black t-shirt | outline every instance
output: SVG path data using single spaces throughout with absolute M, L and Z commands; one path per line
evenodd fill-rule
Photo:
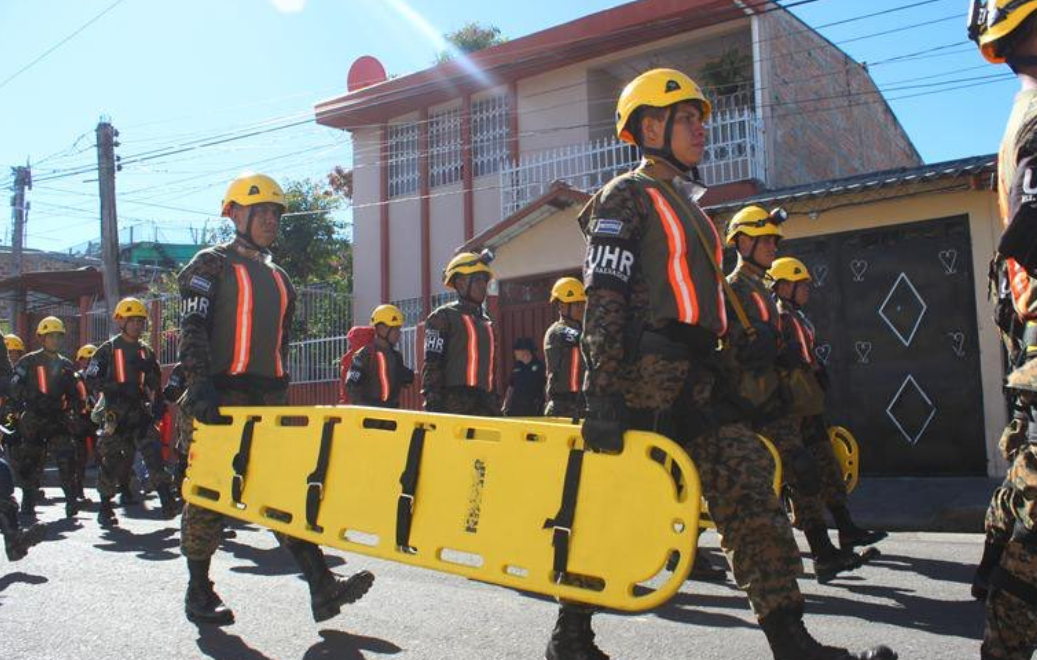
M 510 376 L 509 385 L 511 392 L 506 402 L 504 412 L 506 416 L 518 417 L 539 416 L 543 414 L 546 382 L 546 368 L 542 361 L 535 357 L 527 364 L 516 361 Z

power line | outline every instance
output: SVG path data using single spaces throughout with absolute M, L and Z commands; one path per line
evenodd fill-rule
M 116 7 L 126 0 L 116 0 L 113 3 L 70 34 L 45 51 L 36 58 L 12 74 L 7 78 L 0 82 L 0 90 L 19 76 L 86 29 L 91 25 L 99 20 Z

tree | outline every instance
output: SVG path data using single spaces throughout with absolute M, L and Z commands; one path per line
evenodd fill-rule
M 354 173 L 352 169 L 346 169 L 341 166 L 335 166 L 331 172 L 327 175 L 328 184 L 332 192 L 340 196 L 346 200 L 351 202 L 353 195 L 353 189 Z
M 486 26 L 473 21 L 466 24 L 459 29 L 444 35 L 445 40 L 453 46 L 460 52 L 466 54 L 471 53 L 506 42 L 508 38 L 501 36 L 501 30 L 495 26 Z M 448 50 L 438 54 L 435 62 L 440 63 L 451 60 L 456 54 L 452 51 Z

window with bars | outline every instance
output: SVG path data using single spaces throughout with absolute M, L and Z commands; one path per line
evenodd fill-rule
M 510 136 L 508 112 L 508 95 L 503 94 L 473 101 L 471 113 L 472 150 L 474 177 L 498 172 L 508 157 L 508 144 Z
M 446 185 L 460 181 L 462 174 L 461 109 L 456 108 L 431 115 L 429 121 L 429 166 L 430 186 L 434 187 Z
M 419 188 L 419 161 L 418 124 L 413 123 L 397 124 L 388 126 L 388 150 L 389 154 L 388 171 L 388 194 L 390 198 L 416 193 Z

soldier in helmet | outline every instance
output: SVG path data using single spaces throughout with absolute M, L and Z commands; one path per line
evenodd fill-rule
M 8 334 L 4 336 L 4 344 L 12 365 L 17 363 L 26 353 L 26 349 L 24 343 L 17 334 Z
M 623 89 L 618 103 L 616 128 L 619 138 L 640 147 L 646 159 L 635 171 L 616 177 L 595 194 L 578 219 L 589 245 L 583 271 L 587 298 L 582 347 L 588 365 L 584 388 L 588 410 L 581 432 L 589 449 L 610 452 L 623 451 L 623 433 L 629 429 L 656 431 L 673 438 L 686 449 L 698 468 L 702 488 L 738 585 L 745 590 L 776 660 L 889 660 L 897 656 L 885 646 L 854 654 L 844 649 L 822 645 L 809 634 L 803 622 L 804 600 L 795 581 L 803 568 L 792 530 L 772 488 L 772 459 L 725 383 L 729 377 L 717 349 L 728 328 L 722 260 L 723 242 L 715 226 L 696 203 L 704 192 L 695 169 L 703 154 L 710 104 L 691 77 L 672 69 L 654 69 L 639 76 Z M 548 659 L 596 660 L 607 656 L 595 646 L 590 609 L 563 605 L 546 653 Z
M 457 292 L 458 300 L 439 307 L 430 314 L 425 325 L 425 358 L 422 374 L 422 393 L 425 399 L 425 410 L 464 415 L 497 416 L 501 415 L 499 399 L 495 391 L 495 369 L 496 351 L 493 324 L 483 309 L 492 272 L 488 265 L 493 255 L 485 251 L 480 254 L 466 252 L 455 255 L 444 271 L 444 284 Z
M 550 417 L 580 418 L 583 412 L 582 389 L 585 367 L 580 348 L 586 297 L 583 282 L 573 277 L 562 277 L 552 286 L 550 301 L 558 315 L 558 320 L 548 328 L 543 341 L 547 373 L 547 402 L 544 414 Z
M 19 506 L 14 497 L 15 483 L 15 476 L 7 457 L 4 447 L 0 444 L 0 534 L 4 539 L 5 551 L 8 561 L 18 561 L 26 556 L 29 549 L 43 540 L 45 529 L 43 525 L 36 523 L 25 529 L 21 528 L 19 521 Z M 7 342 L 0 343 L 0 392 L 6 396 L 9 390 L 12 373 L 12 366 L 8 355 Z
M 17 424 L 21 411 L 18 406 L 9 395 L 9 383 L 11 374 L 9 370 L 3 382 L 7 384 L 0 395 L 0 438 L 0 444 L 7 449 L 9 464 L 14 466 L 14 459 L 10 456 L 10 452 L 17 452 L 16 446 L 20 441 L 17 432 Z M 24 343 L 16 334 L 8 334 L 4 336 L 0 352 L 7 356 L 6 363 L 0 360 L 0 364 L 6 364 L 10 370 L 24 354 L 25 350 Z
M 785 382 L 789 398 L 788 407 L 802 419 L 801 433 L 803 444 L 818 467 L 820 498 L 831 514 L 836 526 L 840 548 L 847 549 L 874 544 L 889 535 L 883 531 L 862 529 L 855 523 L 848 507 L 848 496 L 842 471 L 829 438 L 828 427 L 824 414 L 825 394 L 828 380 L 824 368 L 814 356 L 815 328 L 802 308 L 809 302 L 811 277 L 807 268 L 798 258 L 784 257 L 775 260 L 767 273 L 781 316 L 782 348 L 778 358 L 779 369 Z M 805 507 L 793 501 L 797 513 Z
M 994 64 L 1007 64 L 1022 84 L 1006 126 L 998 160 L 998 186 L 1001 217 L 1005 228 L 997 248 L 991 287 L 998 297 L 994 316 L 1003 338 L 1013 371 L 1008 375 L 1006 391 L 1013 417 L 1001 440 L 1001 452 L 1010 465 L 1004 485 L 996 491 L 987 513 L 985 549 L 973 585 L 973 594 L 986 599 L 986 624 L 981 653 L 982 659 L 1029 659 L 1037 648 L 1037 483 L 1037 393 L 1037 277 L 1037 198 L 1034 194 L 1034 182 L 1037 175 L 1037 0 L 972 0 L 968 36 L 977 43 L 985 59 Z
M 402 355 L 397 348 L 400 339 L 403 322 L 403 314 L 395 305 L 385 304 L 375 308 L 370 320 L 376 334 L 372 343 L 359 349 L 354 356 L 346 377 L 346 385 L 349 401 L 354 405 L 394 408 L 399 408 L 401 388 L 413 384 L 415 373 L 404 364 Z
M 21 440 L 12 454 L 23 490 L 22 509 L 23 516 L 30 519 L 35 517 L 35 506 L 43 462 L 48 452 L 57 463 L 65 499 L 65 516 L 72 519 L 78 513 L 79 505 L 75 485 L 75 447 L 70 428 L 70 415 L 74 414 L 74 402 L 78 399 L 72 362 L 59 353 L 65 334 L 65 327 L 61 320 L 53 316 L 42 319 L 37 330 L 37 335 L 43 347 L 22 357 L 15 367 L 11 385 L 11 399 L 24 410 L 18 422 L 18 432 Z
M 288 398 L 289 375 L 285 366 L 295 305 L 295 291 L 286 272 L 273 263 L 270 249 L 278 234 L 286 199 L 282 189 L 271 177 L 247 171 L 231 182 L 223 200 L 222 215 L 232 220 L 237 234 L 233 241 L 199 251 L 178 277 L 181 299 L 180 363 L 187 383 L 182 405 L 185 414 L 203 425 L 221 421 L 220 405 L 257 406 L 286 405 Z M 185 599 L 185 617 L 200 624 L 230 625 L 235 617 L 214 590 L 209 575 L 211 559 L 221 541 L 225 518 L 218 513 L 189 503 L 184 506 L 181 524 L 181 550 L 187 561 L 189 577 Z M 291 555 L 309 585 L 311 614 L 318 623 L 340 614 L 341 606 L 356 601 L 368 591 L 375 577 L 364 570 L 344 580 L 330 571 L 321 548 L 312 543 L 276 533 L 277 540 Z
M 76 356 L 74 377 L 76 382 L 77 396 L 72 418 L 72 429 L 76 452 L 75 475 L 75 487 L 77 496 L 82 503 L 91 503 L 85 494 L 85 471 L 89 455 L 89 444 L 96 435 L 97 429 L 90 418 L 95 401 L 95 397 L 90 391 L 86 382 L 85 373 L 90 361 L 98 348 L 94 345 L 89 343 L 82 346 L 77 352 Z
M 120 334 L 103 343 L 94 354 L 85 373 L 90 389 L 104 396 L 104 423 L 98 445 L 100 464 L 98 487 L 100 498 L 98 521 L 104 528 L 118 525 L 111 500 L 118 490 L 121 482 L 128 480 L 136 452 L 140 452 L 148 471 L 149 477 L 159 497 L 162 514 L 167 518 L 176 516 L 176 504 L 171 491 L 171 480 L 162 458 L 158 427 L 165 410 L 165 402 L 161 395 L 161 370 L 153 351 L 142 339 L 148 316 L 147 308 L 138 298 L 127 297 L 118 302 L 112 315 L 120 328 Z
M 828 536 L 820 470 L 814 455 L 805 447 L 801 432 L 805 411 L 795 409 L 783 394 L 789 389 L 780 382 L 789 372 L 779 364 L 780 351 L 783 346 L 781 313 L 764 280 L 767 271 L 773 264 L 782 235 L 781 225 L 787 217 L 783 209 L 769 212 L 756 204 L 743 209 L 733 217 L 728 228 L 727 241 L 738 252 L 738 266 L 727 279 L 733 296 L 726 298 L 730 317 L 736 318 L 725 339 L 725 350 L 733 364 L 737 391 L 758 432 L 775 443 L 781 458 L 786 488 L 794 505 L 797 526 L 804 531 L 814 559 L 816 580 L 824 585 L 840 573 L 858 568 L 878 551 L 870 550 L 867 555 L 858 555 L 850 548 L 837 548 Z

